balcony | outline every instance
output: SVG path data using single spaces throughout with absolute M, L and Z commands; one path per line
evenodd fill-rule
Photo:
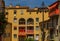
M 25 22 L 19 22 L 20 25 L 25 25 Z
M 27 30 L 27 34 L 34 34 L 34 30 Z
M 32 22 L 27 23 L 28 26 L 33 26 L 35 24 Z
M 34 34 L 34 26 L 27 26 L 27 32 L 26 30 L 27 34 Z
M 25 36 L 26 34 L 25 30 L 19 30 L 19 35 Z

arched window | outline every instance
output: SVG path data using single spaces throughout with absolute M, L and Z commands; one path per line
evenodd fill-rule
M 26 19 L 23 18 L 19 19 L 19 24 L 25 24 L 25 20 Z
M 33 25 L 34 24 L 34 20 L 31 18 L 30 17 L 27 21 L 28 26 L 29 25 L 32 24 Z

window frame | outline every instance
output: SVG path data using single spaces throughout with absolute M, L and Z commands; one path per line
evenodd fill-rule
M 39 26 L 36 26 L 36 30 L 39 30 Z
M 14 10 L 14 14 L 18 13 L 16 12 L 18 11 Z
M 14 38 L 17 38 L 17 34 L 14 34 Z
M 17 18 L 14 18 L 14 22 L 18 21 L 17 20 Z
M 14 26 L 14 30 L 17 30 L 17 28 L 18 27 Z
M 39 22 L 39 18 L 36 18 L 36 22 Z

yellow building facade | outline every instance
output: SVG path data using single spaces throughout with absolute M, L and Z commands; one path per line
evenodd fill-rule
M 42 13 L 43 13 L 42 9 L 44 8 L 35 8 L 31 9 L 28 7 L 26 7 L 22 6 L 24 7 L 20 6 L 15 6 L 15 7 L 11 5 L 9 7 L 5 7 L 5 12 L 6 20 L 10 23 L 12 23 L 12 37 L 11 35 L 12 40 L 10 41 L 24 41 L 25 38 L 32 38 L 37 41 L 41 41 L 41 37 L 42 37 L 41 31 L 39 23 L 42 22 L 42 16 L 43 18 Z M 47 7 L 45 7 L 44 10 L 45 10 L 44 13 L 44 21 L 48 20 L 50 18 L 48 16 L 49 12 Z

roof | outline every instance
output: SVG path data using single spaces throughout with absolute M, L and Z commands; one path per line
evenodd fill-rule
M 27 12 L 35 12 L 39 10 L 31 9 L 27 9 Z
M 29 9 L 29 7 L 25 6 L 13 6 L 9 7 L 10 6 L 4 8 L 7 9 Z
M 50 17 L 55 15 L 59 15 L 59 10 L 57 9 L 54 11 L 49 13 L 49 15 Z
M 58 10 L 59 1 L 57 1 L 55 2 L 48 7 L 50 11 L 49 14 L 50 18 L 51 17 L 55 15 L 59 15 L 59 8 Z
M 57 6 L 58 5 L 58 1 L 55 2 L 48 7 L 50 10 Z
M 52 4 L 48 6 L 50 7 L 55 4 L 59 2 L 57 1 Z

